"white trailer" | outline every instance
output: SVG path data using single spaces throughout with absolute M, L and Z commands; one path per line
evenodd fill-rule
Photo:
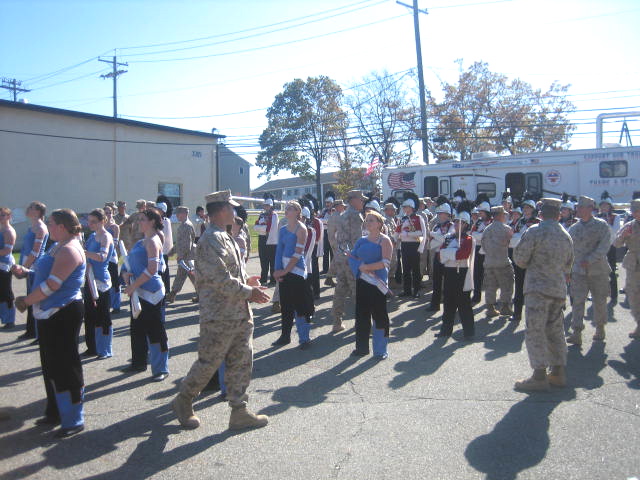
M 465 190 L 468 198 L 473 200 L 480 193 L 486 193 L 494 204 L 500 204 L 502 193 L 509 187 L 512 196 L 519 197 L 526 191 L 543 196 L 559 197 L 564 191 L 570 195 L 586 195 L 598 200 L 604 190 L 608 191 L 615 203 L 628 203 L 634 190 L 640 190 L 640 147 L 617 147 L 545 152 L 504 156 L 488 153 L 473 154 L 470 160 L 385 168 L 382 172 L 383 196 L 401 198 L 405 191 L 412 191 L 420 197 L 427 196 L 434 198 L 441 194 L 450 198 L 457 189 Z

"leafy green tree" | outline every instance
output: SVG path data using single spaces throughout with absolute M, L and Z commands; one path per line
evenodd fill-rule
M 566 149 L 575 126 L 570 123 L 567 115 L 576 109 L 566 96 L 569 86 L 553 83 L 546 93 L 519 79 L 510 80 L 506 76 L 489 71 L 488 63 L 476 62 L 466 71 L 461 73 L 457 85 L 443 84 L 444 100 L 440 103 L 430 97 L 431 118 L 435 118 L 435 131 L 431 136 L 430 150 L 438 161 L 457 157 L 461 160 L 470 159 L 471 153 L 490 150 L 499 153 L 507 152 L 511 154 Z
M 348 124 L 347 116 L 342 107 L 343 94 L 339 84 L 325 76 L 307 78 L 307 80 L 297 79 L 284 85 L 284 90 L 276 96 L 274 102 L 267 112 L 268 125 L 259 138 L 261 150 L 257 157 L 256 165 L 263 170 L 260 175 L 269 177 L 283 170 L 305 177 L 315 177 L 317 192 L 317 196 L 322 195 L 320 177 L 321 170 L 335 153 L 336 142 L 345 137 Z

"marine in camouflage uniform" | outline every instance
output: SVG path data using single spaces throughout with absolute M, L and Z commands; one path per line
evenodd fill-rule
M 610 294 L 610 288 L 609 284 L 611 269 L 607 260 L 607 256 L 611 243 L 611 235 L 609 227 L 606 221 L 593 217 L 592 212 L 595 207 L 595 201 L 589 197 L 581 196 L 577 205 L 578 215 L 581 219 L 570 227 L 568 231 L 573 241 L 575 259 L 572 270 L 570 284 L 570 293 L 573 301 L 572 306 L 572 320 L 571 324 L 573 332 L 566 340 L 570 343 L 580 345 L 582 342 L 581 333 L 584 328 L 583 321 L 587 296 L 591 291 L 596 332 L 592 339 L 597 340 L 605 340 L 605 326 L 608 314 L 607 307 L 607 298 Z
M 513 315 L 510 306 L 514 288 L 514 270 L 508 255 L 508 247 L 514 231 L 504 223 L 506 213 L 503 206 L 491 207 L 491 212 L 494 218 L 493 222 L 485 229 L 481 241 L 481 246 L 485 252 L 484 267 L 484 279 L 483 286 L 485 293 L 485 300 L 487 307 L 487 316 L 492 317 L 500 315 Z M 496 308 L 496 293 L 500 288 L 500 312 Z
M 334 292 L 332 312 L 333 316 L 333 332 L 338 332 L 344 330 L 343 319 L 347 295 L 355 299 L 355 279 L 349 266 L 347 254 L 355 244 L 358 239 L 362 238 L 363 217 L 361 212 L 366 198 L 360 190 L 352 190 L 347 195 L 348 208 L 338 219 L 336 227 L 336 246 L 334 260 L 337 284 Z
M 145 200 L 137 200 L 136 205 L 138 211 L 130 215 L 120 226 L 120 238 L 124 243 L 127 251 L 130 251 L 136 243 L 144 237 L 144 235 L 140 230 L 139 224 L 142 219 L 146 218 L 143 212 L 146 208 L 146 204 Z
M 566 279 L 570 273 L 573 260 L 573 244 L 570 236 L 558 222 L 560 204 L 560 200 L 544 198 L 542 207 L 543 219 L 541 223 L 532 226 L 524 233 L 520 242 L 514 250 L 514 262 L 522 268 L 527 269 L 524 286 L 526 323 L 525 342 L 531 367 L 535 370 L 531 378 L 516 382 L 515 389 L 527 391 L 548 390 L 550 385 L 563 386 L 567 383 L 565 370 L 567 354 L 563 323 L 563 311 L 567 294 Z M 546 368 L 551 366 L 551 372 L 547 374 Z
M 177 228 L 175 249 L 177 262 L 179 263 L 175 278 L 170 292 L 167 296 L 167 302 L 170 303 L 174 301 L 176 296 L 181 290 L 185 281 L 189 274 L 180 264 L 181 260 L 187 264 L 194 259 L 194 252 L 195 230 L 188 216 L 189 212 L 188 208 L 183 206 L 176 207 L 176 215 L 182 218 L 183 215 L 186 215 Z
M 254 325 L 249 300 L 254 299 L 263 303 L 269 299 L 258 287 L 249 285 L 241 255 L 236 243 L 216 217 L 212 216 L 212 221 L 198 242 L 195 256 L 196 284 L 200 299 L 200 336 L 198 344 L 198 358 L 180 385 L 179 393 L 172 403 L 182 425 L 189 428 L 197 428 L 201 422 L 193 413 L 192 402 L 224 361 L 225 365 L 225 381 L 227 388 L 227 398 L 232 409 L 230 429 L 267 425 L 267 417 L 263 415 L 254 415 L 246 409 L 248 397 L 246 392 L 251 377 L 253 354 L 252 337 Z M 207 204 L 227 203 L 236 207 L 229 190 L 221 192 L 214 192 L 206 197 Z M 229 215 L 229 224 L 235 218 L 232 208 Z
M 341 214 L 344 213 L 345 205 L 342 200 L 336 200 L 333 205 L 334 211 L 329 217 L 327 221 L 327 227 L 326 232 L 327 236 L 327 240 L 333 253 L 332 262 L 331 260 L 324 284 L 326 286 L 335 287 L 335 283 L 333 279 L 336 275 L 335 257 L 337 252 L 336 235 L 336 230 Z
M 625 290 L 632 315 L 637 325 L 634 331 L 629 334 L 630 338 L 640 339 L 640 200 L 636 199 L 631 202 L 631 210 L 633 219 L 625 224 L 619 231 L 614 242 L 614 246 L 618 248 L 624 246 L 628 249 L 623 260 L 622 265 L 626 272 L 626 277 Z

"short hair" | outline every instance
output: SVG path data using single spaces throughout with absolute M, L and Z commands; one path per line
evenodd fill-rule
M 6 216 L 11 215 L 12 212 L 10 208 L 6 207 L 0 207 L 0 213 L 1 213 L 8 215 Z
M 161 215 L 157 209 L 153 208 L 147 208 L 142 212 L 148 220 L 152 221 L 155 229 L 159 231 L 164 228 Z
M 557 207 L 550 205 L 543 204 L 541 210 L 541 216 L 546 220 L 557 220 L 560 214 L 560 209 Z
M 101 222 L 103 222 L 105 218 L 105 214 L 104 210 L 100 208 L 96 208 L 89 213 L 90 216 L 94 216 L 95 217 Z
M 244 221 L 241 217 L 237 216 L 234 218 L 235 224 L 241 227 L 244 225 Z
M 197 206 L 195 212 L 196 210 L 196 213 L 200 212 L 205 210 L 204 207 L 200 206 Z
M 46 205 L 43 203 L 38 201 L 34 201 L 30 203 L 28 208 L 32 208 L 38 211 L 41 219 L 45 216 L 46 212 Z
M 381 214 L 374 210 L 367 212 L 365 217 L 366 219 L 366 216 L 371 216 L 375 217 L 379 224 L 384 225 L 384 219 Z
M 51 212 L 51 219 L 58 225 L 63 225 L 66 231 L 72 235 L 76 235 L 82 232 L 82 227 L 78 219 L 76 214 L 73 210 L 69 209 L 59 209 Z
M 226 206 L 230 206 L 231 205 L 227 202 L 211 202 L 206 204 L 206 209 L 208 216 L 212 216 L 216 214 L 225 208 Z

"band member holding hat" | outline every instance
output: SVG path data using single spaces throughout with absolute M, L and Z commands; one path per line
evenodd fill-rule
M 471 300 L 473 304 L 480 302 L 484 275 L 484 250 L 481 243 L 484 230 L 486 229 L 491 222 L 490 213 L 491 215 L 491 207 L 488 195 L 484 193 L 480 193 L 476 199 L 476 207 L 478 211 L 478 219 L 474 221 L 471 227 L 471 234 L 475 241 L 476 246 L 474 270 L 474 292 Z
M 198 343 L 198 358 L 180 385 L 178 394 L 171 404 L 182 426 L 196 429 L 201 421 L 195 416 L 192 405 L 193 400 L 210 380 L 223 361 L 225 365 L 224 381 L 227 388 L 227 399 L 231 407 L 229 429 L 261 427 L 268 423 L 267 416 L 254 414 L 247 409 L 248 396 L 246 392 L 250 382 L 253 358 L 252 338 L 253 334 L 253 317 L 249 302 L 267 303 L 270 299 L 260 286 L 258 277 L 247 277 L 238 247 L 227 230 L 235 218 L 234 206 L 239 205 L 232 199 L 230 190 L 211 193 L 206 196 L 206 207 L 210 223 L 196 247 L 196 283 L 200 298 L 200 335 Z
M 474 288 L 473 275 L 475 247 L 475 241 L 469 233 L 471 202 L 467 200 L 463 200 L 458 203 L 458 209 L 454 221 L 454 231 L 446 234 L 439 252 L 444 269 L 444 279 L 443 300 L 444 308 L 441 328 L 435 337 L 451 337 L 456 312 L 459 314 L 465 340 L 471 340 L 475 334 L 474 317 L 470 296 Z
M 533 375 L 529 378 L 515 382 L 515 389 L 528 392 L 549 390 L 550 385 L 561 387 L 566 386 L 566 372 L 567 348 L 565 340 L 563 323 L 564 319 L 563 312 L 567 294 L 566 283 L 571 271 L 573 260 L 573 247 L 571 238 L 558 221 L 561 202 L 560 199 L 544 198 L 541 207 L 542 222 L 527 229 L 514 252 L 514 261 L 521 268 L 526 270 L 524 290 L 526 310 L 525 342 Z
M 436 220 L 435 224 L 429 233 L 430 237 L 430 242 L 431 256 L 433 264 L 432 270 L 432 294 L 430 304 L 427 308 L 428 311 L 435 312 L 440 309 L 444 276 L 444 266 L 441 261 L 440 256 L 440 250 L 447 235 L 455 231 L 452 219 L 452 210 L 447 198 L 442 195 L 436 198 L 436 206 L 435 210 L 436 216 Z
M 632 219 L 621 228 L 616 236 L 614 244 L 618 248 L 624 246 L 628 249 L 623 260 L 622 265 L 626 272 L 625 290 L 632 315 L 636 323 L 636 328 L 628 334 L 632 339 L 640 340 L 640 198 L 631 200 L 631 211 Z
M 10 329 L 14 327 L 15 323 L 15 315 L 14 296 L 12 288 L 12 276 L 11 269 L 15 262 L 12 253 L 16 239 L 16 233 L 14 229 L 11 225 L 11 210 L 6 207 L 0 207 L 0 320 L 4 329 Z
M 402 205 L 403 216 L 396 230 L 400 244 L 402 256 L 403 280 L 403 293 L 399 296 L 411 296 L 418 299 L 421 285 L 420 256 L 426 246 L 427 229 L 423 218 L 417 214 L 418 204 L 418 197 L 412 192 L 405 192 L 405 198 Z
M 580 221 L 571 226 L 568 232 L 573 241 L 574 253 L 575 260 L 571 271 L 570 292 L 573 300 L 572 307 L 572 320 L 571 324 L 573 332 L 566 340 L 570 343 L 580 345 L 582 341 L 583 320 L 586 301 L 590 291 L 592 296 L 593 318 L 596 328 L 593 340 L 605 340 L 605 327 L 608 315 L 607 306 L 607 298 L 610 292 L 609 287 L 609 278 L 611 271 L 606 257 L 611 245 L 611 233 L 607 222 L 593 216 L 595 202 L 592 198 L 585 196 L 580 196 L 576 208 Z
M 330 243 L 327 238 L 327 227 L 328 221 L 333 212 L 333 203 L 335 202 L 336 196 L 333 191 L 327 191 L 324 196 L 325 205 L 323 209 L 317 217 L 322 223 L 323 229 L 323 237 L 325 240 L 323 243 L 323 260 L 321 274 L 326 274 L 329 272 L 330 262 L 333 257 L 333 252 Z
M 511 316 L 513 313 L 511 309 L 511 302 L 514 286 L 514 272 L 508 253 L 508 248 L 513 232 L 511 228 L 505 224 L 506 214 L 503 206 L 496 206 L 491 208 L 493 221 L 484 231 L 481 242 L 483 248 L 485 252 L 484 267 L 484 286 L 487 317 L 494 317 L 500 315 Z M 497 307 L 496 293 L 500 288 L 499 311 Z

